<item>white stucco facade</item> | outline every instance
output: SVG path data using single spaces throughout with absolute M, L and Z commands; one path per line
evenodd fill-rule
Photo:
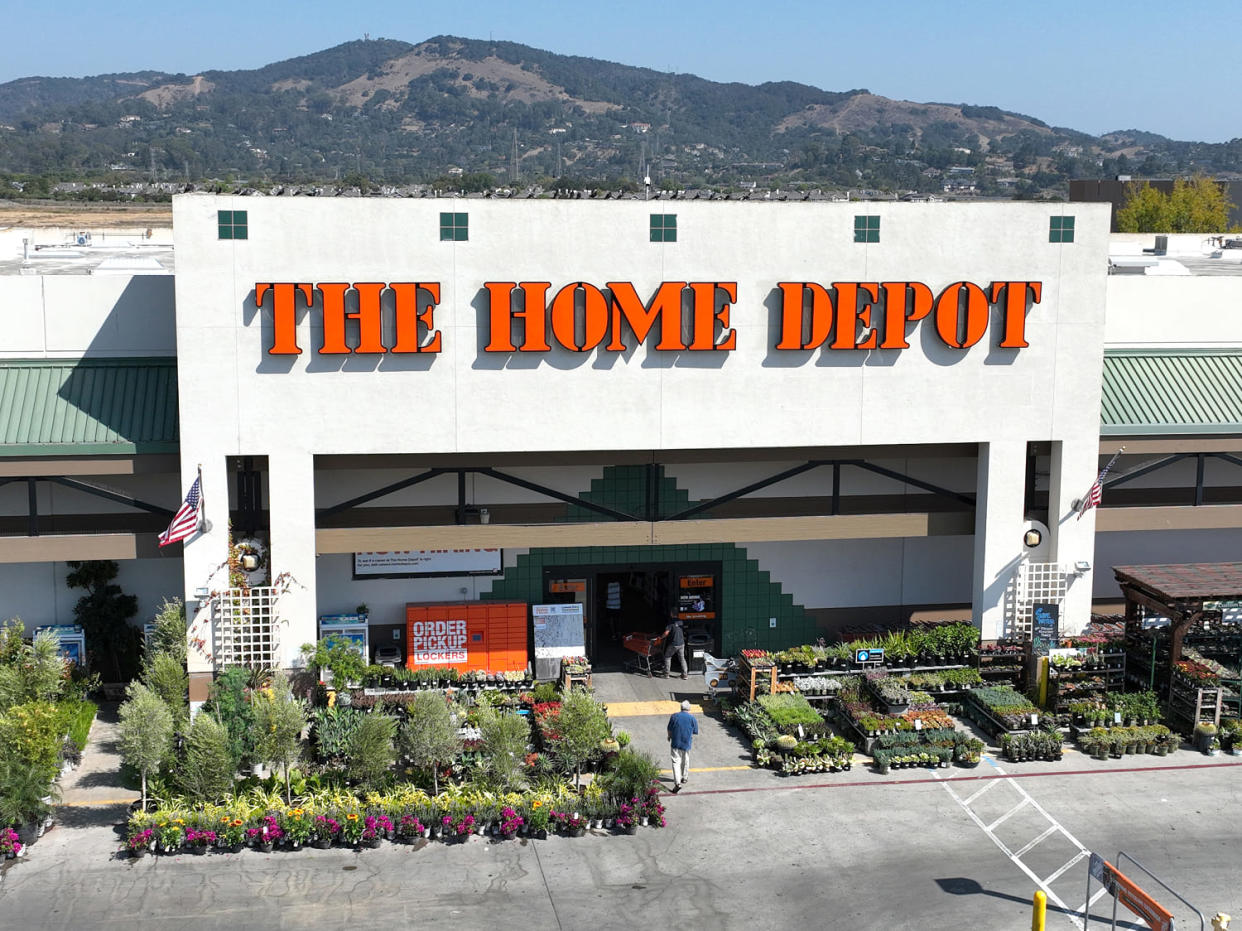
M 179 452 L 158 468 L 94 462 L 96 485 L 173 510 L 201 467 L 208 530 L 157 554 L 151 546 L 122 561 L 121 585 L 139 595 L 141 622 L 169 595 L 186 598 L 200 642 L 191 666 L 200 675 L 212 667 L 210 612 L 198 592 L 224 589 L 230 514 L 238 511 L 236 476 L 242 461 L 257 460 L 264 536 L 274 572 L 290 580 L 280 602 L 282 664 L 316 634 L 316 617 L 368 604 L 374 622 L 398 626 L 407 602 L 472 600 L 495 596 L 497 577 L 354 579 L 348 541 L 382 540 L 356 549 L 500 546 L 506 579 L 526 564 L 608 567 L 634 563 L 636 542 L 663 559 L 712 563 L 722 542 L 743 550 L 747 566 L 822 624 L 827 615 L 900 618 L 904 607 L 967 606 L 987 638 L 1006 634 L 1023 568 L 1037 562 L 1063 569 L 1062 630 L 1084 626 L 1093 600 L 1115 595 L 1111 564 L 1208 560 L 1240 539 L 1228 521 L 1196 530 L 1174 520 L 1139 532 L 1096 533 L 1097 511 L 1073 512 L 1101 466 L 1101 364 L 1106 349 L 1242 348 L 1242 277 L 1109 276 L 1108 255 L 1142 250 L 1107 234 L 1108 205 L 255 198 L 188 195 L 174 201 L 176 276 L 0 275 L 0 302 L 16 311 L 0 342 L 0 362 L 176 357 Z M 570 522 L 536 486 L 574 497 L 599 487 L 609 465 L 651 463 L 687 503 L 704 502 L 758 484 L 736 510 L 693 520 L 644 523 L 626 536 L 604 517 L 562 545 L 547 533 Z M 64 563 L 11 550 L 0 563 L 0 613 L 38 624 L 72 620 Z M 837 312 L 823 347 L 781 349 L 792 283 L 823 286 L 873 283 L 880 302 L 862 301 L 857 322 Z M 937 303 L 920 319 L 890 324 L 890 306 L 918 316 L 921 284 L 932 299 L 964 281 L 986 297 L 986 329 L 969 348 L 953 348 L 970 326 L 937 325 Z M 627 283 L 647 308 L 670 282 L 684 282 L 679 320 L 639 341 L 626 321 L 616 350 L 615 283 Z M 348 284 L 340 339 L 352 350 L 369 338 L 391 351 L 417 313 L 419 352 L 324 352 L 324 287 Z M 128 506 L 42 482 L 33 499 L 42 515 L 122 515 Z M 523 301 L 499 283 L 542 283 L 547 351 L 488 351 L 488 345 L 527 339 Z M 1189 458 L 1128 485 L 1136 495 L 1196 482 L 1196 462 Z M 334 524 L 324 510 L 439 466 L 446 473 L 365 502 Z M 271 285 L 306 285 L 312 301 L 295 303 L 295 328 L 282 329 Z M 26 483 L 0 484 L 0 517 L 17 529 L 30 501 Z M 586 339 L 589 302 L 603 308 L 607 330 L 599 346 L 577 353 L 556 342 Z M 355 283 L 378 285 L 380 331 L 369 334 Z M 1213 458 L 1202 467 L 1207 487 L 1238 486 L 1235 466 Z M 474 509 L 459 543 L 443 544 L 459 494 Z M 246 239 L 220 238 L 220 211 L 246 211 Z M 394 283 L 422 286 L 400 333 Z M 467 216 L 466 239 L 441 240 L 442 213 Z M 676 241 L 651 241 L 652 215 L 676 217 Z M 767 629 L 767 608 L 744 602 L 750 615 L 722 622 Z M 560 307 L 573 328 L 556 330 L 556 295 L 578 283 L 586 287 Z M 854 242 L 859 217 L 878 217 L 878 242 Z M 0 435 L 1 476 L 27 476 L 22 457 L 5 456 Z M 1002 282 L 1026 289 L 1016 328 Z M 1051 242 L 1050 225 L 1074 216 L 1073 242 Z M 453 467 L 497 466 L 517 484 L 473 470 L 458 480 Z M 272 354 L 278 330 L 302 352 Z M 53 458 L 31 467 L 51 476 L 60 465 Z M 675 344 L 733 348 L 656 348 L 666 336 Z M 479 505 L 498 515 L 480 527 Z

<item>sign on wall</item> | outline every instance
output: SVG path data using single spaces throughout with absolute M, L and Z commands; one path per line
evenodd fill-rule
M 354 579 L 406 577 L 412 576 L 433 577 L 497 575 L 502 572 L 503 550 L 498 548 L 475 549 L 427 550 L 354 553 Z
M 409 638 L 409 655 L 416 665 L 444 665 L 468 662 L 468 646 L 467 627 L 465 619 L 449 619 L 445 620 L 415 620 L 410 622 L 407 633 Z
M 707 620 L 716 618 L 715 603 L 715 578 L 711 575 L 688 575 L 679 577 L 678 606 L 678 615 L 681 620 Z
M 737 349 L 738 333 L 731 325 L 731 312 L 741 299 L 743 308 L 755 311 L 774 299 L 779 307 L 779 324 L 770 345 L 780 351 L 908 349 L 911 329 L 926 320 L 936 339 L 951 349 L 967 349 L 982 341 L 991 329 L 997 348 L 1026 349 L 1025 326 L 1027 311 L 1042 300 L 1042 282 L 1030 280 L 956 281 L 935 289 L 920 281 L 851 282 L 782 281 L 766 294 L 739 295 L 737 281 L 664 281 L 648 296 L 641 295 L 631 281 L 602 282 L 485 281 L 480 294 L 487 308 L 485 353 L 547 353 L 555 346 L 574 352 L 627 352 L 646 342 L 659 351 L 728 352 Z M 298 311 L 304 308 L 319 316 L 321 339 L 316 354 L 441 353 L 443 341 L 433 316 L 441 298 L 440 282 L 255 282 L 254 305 L 272 308 L 272 340 L 266 351 L 272 355 L 300 355 L 304 350 L 297 340 Z M 357 339 L 348 338 L 347 320 L 357 321 Z

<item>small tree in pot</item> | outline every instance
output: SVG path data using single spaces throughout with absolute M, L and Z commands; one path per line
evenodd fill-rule
M 120 708 L 119 742 L 124 760 L 140 772 L 142 783 L 142 807 L 146 810 L 148 774 L 157 769 L 169 754 L 173 733 L 173 716 L 163 700 L 139 681 L 128 688 L 128 699 Z

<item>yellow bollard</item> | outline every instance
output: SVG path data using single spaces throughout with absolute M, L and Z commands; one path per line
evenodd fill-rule
M 1032 931 L 1045 931 L 1046 909 L 1046 894 L 1042 891 L 1035 891 L 1033 898 L 1032 925 L 1031 926 Z

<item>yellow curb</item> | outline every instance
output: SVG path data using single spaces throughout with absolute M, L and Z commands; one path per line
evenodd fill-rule
M 619 702 L 606 702 L 609 718 L 665 715 L 674 713 L 680 709 L 680 702 L 669 700 L 655 700 L 651 701 Z M 692 713 L 703 713 L 702 705 L 692 703 L 690 709 Z
M 756 768 L 753 764 L 751 765 L 742 765 L 696 768 L 692 767 L 688 772 L 695 773 L 715 772 L 730 771 L 743 771 Z M 660 770 L 660 775 L 671 775 L 671 769 Z
M 70 801 L 62 802 L 59 807 L 96 807 L 112 805 L 128 805 L 135 801 L 139 801 L 140 797 L 136 795 L 132 797 L 120 799 L 107 799 L 84 801 Z

